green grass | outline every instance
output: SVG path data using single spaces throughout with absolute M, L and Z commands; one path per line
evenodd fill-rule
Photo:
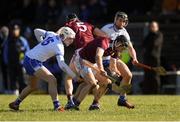
M 149 120 L 154 121 L 154 120 L 159 121 L 175 121 L 180 120 L 180 96 L 140 96 L 142 95 L 136 96 L 130 96 L 128 97 L 131 102 L 135 103 L 135 109 L 128 109 L 123 107 L 119 107 L 116 105 L 118 97 L 113 95 L 111 96 L 104 96 L 101 100 L 101 110 L 99 111 L 88 111 L 88 108 L 91 103 L 93 98 L 92 96 L 88 96 L 85 100 L 81 105 L 80 107 L 80 111 L 66 111 L 63 113 L 52 111 L 53 106 L 50 97 L 47 95 L 34 95 L 28 96 L 26 100 L 21 104 L 20 111 L 16 112 L 9 110 L 8 105 L 9 102 L 13 101 L 16 97 L 17 96 L 9 95 L 0 95 L 0 121 L 4 121 L 4 120 L 8 121 L 21 120 L 27 121 L 28 120 L 47 121 L 45 120 L 52 121 L 64 121 L 62 120 L 71 121 L 69 120 L 77 121 L 82 120 L 87 121 L 91 120 L 92 121 L 128 121 L 126 120 L 135 121 L 141 121 L 139 120 L 145 121 Z M 66 96 L 58 96 L 61 101 L 62 105 L 66 105 Z

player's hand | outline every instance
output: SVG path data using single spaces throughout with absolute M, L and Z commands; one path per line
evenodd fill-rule
M 101 70 L 100 73 L 102 75 L 106 77 L 107 77 L 107 72 L 103 70 Z
M 135 65 L 139 62 L 138 61 L 137 59 L 133 59 L 132 62 L 133 65 Z
M 111 76 L 116 77 L 120 77 L 121 75 L 122 74 L 112 71 L 111 74 Z
M 109 68 L 111 75 L 112 76 L 121 76 L 121 73 L 116 69 L 118 68 Z

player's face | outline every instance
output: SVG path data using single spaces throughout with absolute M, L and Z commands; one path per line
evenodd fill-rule
M 67 38 L 64 40 L 65 46 L 68 46 L 73 43 L 74 38 Z
M 126 21 L 123 19 L 119 17 L 119 18 L 116 19 L 115 23 L 117 27 L 118 28 L 122 28 L 126 25 Z
M 119 46 L 115 48 L 117 49 L 116 50 L 119 52 L 121 52 L 127 48 L 124 46 Z

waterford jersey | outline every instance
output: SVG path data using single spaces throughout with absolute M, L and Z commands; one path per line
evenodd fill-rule
M 109 36 L 111 40 L 115 40 L 117 36 L 123 35 L 128 39 L 126 40 L 130 41 L 130 37 L 126 29 L 125 28 L 119 29 L 115 28 L 114 25 L 115 24 L 108 24 L 104 26 L 100 29 L 103 31 L 107 34 L 109 35 L 107 36 Z
M 63 59 L 64 61 L 63 55 L 64 57 L 64 46 L 60 38 L 56 33 L 52 32 L 47 32 L 46 35 L 45 39 L 40 43 L 32 49 L 26 53 L 27 56 L 32 59 L 35 59 L 42 62 L 46 61 L 48 59 L 53 56 L 60 55 L 61 55 L 62 61 Z

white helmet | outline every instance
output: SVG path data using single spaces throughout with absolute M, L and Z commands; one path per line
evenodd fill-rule
M 63 40 L 65 40 L 67 38 L 75 38 L 75 34 L 76 35 L 74 31 L 70 28 L 68 27 L 61 27 L 57 32 L 57 34 L 62 35 L 63 35 Z

